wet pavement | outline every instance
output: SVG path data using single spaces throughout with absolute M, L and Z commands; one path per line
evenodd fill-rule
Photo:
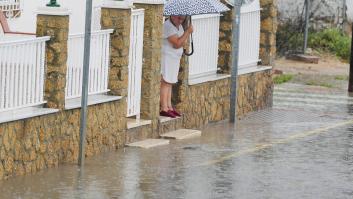
M 353 198 L 353 98 L 342 92 L 330 92 L 314 87 L 286 84 L 275 88 L 274 103 L 274 108 L 254 113 L 239 121 L 236 126 L 230 124 L 226 121 L 210 125 L 203 130 L 202 137 L 179 141 L 171 141 L 170 145 L 147 149 L 126 148 L 87 159 L 85 167 L 81 171 L 76 165 L 62 165 L 58 168 L 50 169 L 31 175 L 17 177 L 0 182 L 0 199 L 15 198 L 90 198 L 94 199 L 107 198 L 151 198 L 156 199 L 183 198 L 198 199 L 217 198 L 221 199 L 230 198 L 252 199 L 257 198 L 328 198 Z

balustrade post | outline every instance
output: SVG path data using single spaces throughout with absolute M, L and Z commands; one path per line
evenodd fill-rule
M 121 101 L 122 104 L 118 114 L 122 117 L 125 118 L 127 114 L 127 103 L 126 99 L 128 90 L 128 71 L 129 57 L 130 37 L 131 15 L 131 5 L 124 2 L 113 1 L 105 1 L 101 9 L 101 25 L 102 29 L 114 29 L 114 31 L 111 35 L 111 43 L 110 64 L 110 68 L 108 78 L 108 87 L 110 90 L 110 95 L 115 95 L 125 97 Z
M 145 10 L 144 31 L 143 58 L 142 81 L 141 94 L 142 92 L 141 101 L 141 118 L 146 119 L 152 120 L 152 124 L 153 136 L 157 138 L 157 131 L 159 118 L 160 106 L 160 91 L 161 69 L 161 49 L 162 43 L 163 21 L 164 0 L 156 1 L 152 1 L 150 4 L 148 0 L 138 0 L 133 2 L 136 8 L 140 8 Z
M 276 54 L 276 43 L 277 21 L 277 0 L 260 0 L 260 5 L 262 9 L 261 14 L 261 27 L 260 48 L 260 58 L 263 66 L 264 65 L 272 66 L 274 65 L 274 61 Z
M 61 110 L 65 108 L 65 88 L 66 84 L 67 62 L 67 47 L 69 28 L 69 13 L 68 9 L 62 8 L 48 8 L 42 8 L 38 9 L 36 34 L 38 37 L 43 36 L 50 36 L 50 40 L 46 44 L 46 61 L 45 88 L 45 99 L 47 102 L 46 107 L 51 108 L 61 109 Z
M 218 73 L 225 74 L 230 74 L 231 69 L 232 65 L 232 29 L 234 10 L 233 12 L 234 7 L 228 4 L 226 0 L 221 0 L 221 2 L 225 4 L 231 10 L 227 12 L 223 13 L 220 19 L 219 38 L 219 50 L 218 65 L 218 69 L 219 67 Z

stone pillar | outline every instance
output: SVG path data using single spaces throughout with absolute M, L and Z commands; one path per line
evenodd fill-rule
M 232 65 L 232 37 L 233 15 L 233 11 L 234 7 L 228 4 L 225 0 L 221 0 L 221 2 L 225 4 L 231 10 L 227 12 L 223 13 L 223 17 L 222 15 L 220 20 L 219 37 L 219 49 L 218 66 L 219 70 L 218 73 L 225 74 L 230 74 Z
M 43 36 L 50 36 L 50 40 L 46 44 L 46 55 L 47 65 L 45 79 L 45 98 L 47 101 L 47 107 L 52 108 L 61 109 L 65 109 L 65 88 L 66 84 L 67 62 L 67 45 L 69 29 L 69 13 L 67 9 L 61 8 L 51 8 L 40 8 L 38 12 L 37 19 L 37 23 L 36 34 L 38 37 Z
M 102 29 L 114 29 L 114 31 L 111 35 L 111 49 L 110 62 L 109 79 L 108 86 L 110 90 L 110 94 L 120 96 L 127 97 L 128 81 L 128 69 L 129 59 L 130 37 L 131 15 L 131 7 L 127 6 L 122 6 L 117 4 L 113 1 L 108 1 L 102 6 L 101 13 L 101 23 Z
M 157 132 L 160 107 L 160 91 L 161 69 L 161 48 L 162 44 L 163 22 L 163 10 L 164 8 L 163 1 L 157 2 L 155 0 L 154 4 L 145 3 L 145 0 L 144 3 L 135 3 L 136 8 L 140 8 L 145 9 L 144 32 L 143 64 L 142 75 L 142 86 L 141 90 L 142 94 L 141 99 L 141 118 L 152 120 L 152 126 L 155 137 Z
M 263 10 L 261 12 L 261 27 L 260 48 L 260 58 L 262 61 L 262 65 L 268 65 L 272 66 L 274 65 L 274 61 L 276 54 L 276 43 L 277 21 L 277 0 L 260 0 L 260 5 Z

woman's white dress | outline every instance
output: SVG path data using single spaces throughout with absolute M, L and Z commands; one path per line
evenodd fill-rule
M 171 22 L 169 18 L 164 24 L 163 41 L 162 47 L 161 68 L 161 73 L 164 80 L 168 83 L 175 84 L 178 80 L 178 75 L 180 64 L 180 60 L 183 53 L 183 48 L 175 49 L 171 43 L 168 40 L 169 37 L 175 35 L 179 37 L 181 37 L 184 33 L 183 27 L 180 24 L 179 28 L 175 27 Z

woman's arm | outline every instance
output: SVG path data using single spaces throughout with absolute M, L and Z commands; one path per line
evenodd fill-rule
M 193 28 L 192 25 L 188 27 L 188 28 L 181 37 L 176 36 L 178 35 L 173 35 L 169 37 L 168 36 L 168 41 L 172 44 L 174 48 L 178 49 L 182 47 L 185 43 L 190 34 L 193 32 Z

